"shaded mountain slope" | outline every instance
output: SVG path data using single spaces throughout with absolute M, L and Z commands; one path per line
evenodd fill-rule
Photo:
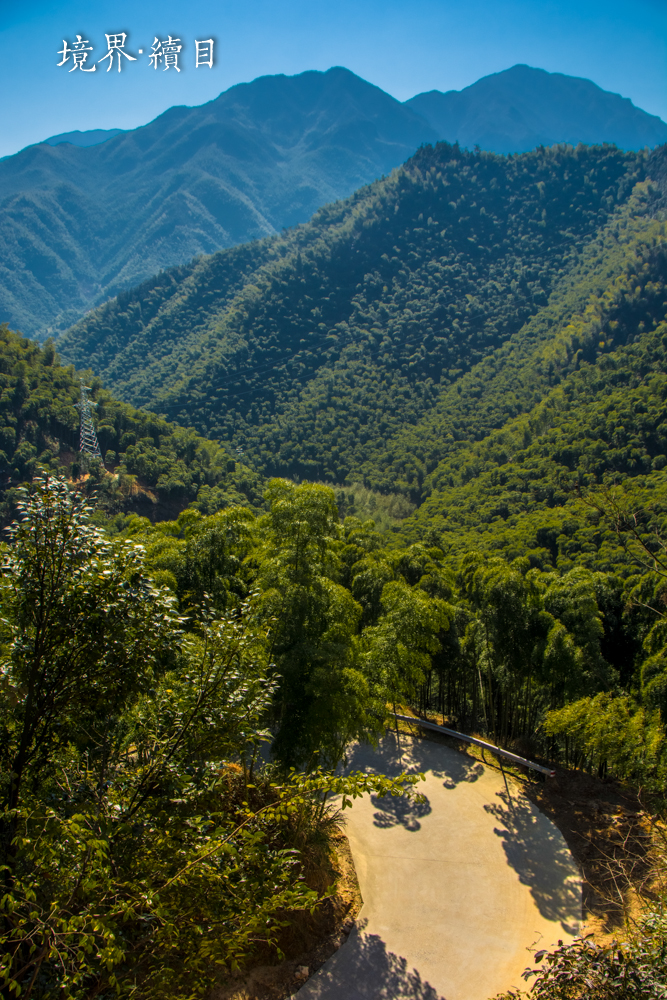
M 423 142 L 435 139 L 435 132 L 415 112 L 345 69 L 336 68 L 325 73 L 309 72 L 295 77 L 269 76 L 232 88 L 202 107 L 173 107 L 145 127 L 125 132 L 92 146 L 38 144 L 0 162 L 0 318 L 32 335 L 64 329 L 94 303 L 166 267 L 183 263 L 195 256 L 263 236 L 309 218 L 323 203 L 343 197 L 403 162 Z
M 605 147 L 560 147 L 507 158 L 442 145 L 422 149 L 398 173 L 317 214 L 311 222 L 283 236 L 213 255 L 177 272 L 169 272 L 96 310 L 63 337 L 58 347 L 75 365 L 90 364 L 124 400 L 153 409 L 243 450 L 262 473 L 359 482 L 384 491 L 403 490 L 419 500 L 425 482 L 449 448 L 442 420 L 449 414 L 463 379 L 479 378 L 479 365 L 487 366 L 492 380 L 506 352 L 518 351 L 521 367 L 537 342 L 550 341 L 554 322 L 562 324 L 624 266 L 625 247 L 657 198 L 650 184 L 631 190 L 661 160 Z M 490 429 L 534 405 L 537 383 L 512 401 L 505 385 L 500 413 L 495 402 L 485 418 Z M 482 401 L 468 406 L 468 417 L 456 417 L 462 440 L 483 435 Z
M 653 219 L 647 209 L 656 202 L 644 185 L 639 185 L 629 203 L 603 227 L 564 273 L 556 278 L 548 304 L 536 312 L 514 336 L 442 391 L 432 407 L 417 424 L 403 426 L 388 444 L 395 476 L 414 491 L 418 483 L 423 498 L 440 485 L 441 463 L 471 442 L 478 441 L 521 413 L 526 413 L 583 361 L 593 361 L 598 354 L 597 318 L 582 326 L 578 316 L 585 315 L 590 304 L 618 281 L 632 281 L 637 273 L 647 282 L 662 259 L 655 251 L 664 244 L 665 224 Z M 607 339 L 602 347 L 610 348 Z
M 404 103 L 428 120 L 441 140 L 456 141 L 470 148 L 476 145 L 498 153 L 523 152 L 541 145 L 549 146 L 557 143 L 590 144 L 612 143 L 626 150 L 638 150 L 667 142 L 667 124 L 659 118 L 635 107 L 629 99 L 603 90 L 589 80 L 546 71 L 524 65 L 517 65 L 508 70 L 485 77 L 461 91 L 440 92 L 436 90 L 417 95 Z

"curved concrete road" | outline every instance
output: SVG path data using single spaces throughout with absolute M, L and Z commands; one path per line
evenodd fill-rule
M 488 1000 L 511 986 L 527 986 L 520 976 L 537 949 L 577 935 L 581 913 L 581 889 L 578 869 L 558 829 L 510 783 L 510 803 L 501 774 L 446 746 L 401 736 L 401 755 L 394 736 L 387 736 L 378 750 L 356 747 L 348 767 L 397 775 L 401 770 L 426 772 L 426 781 L 416 787 L 426 795 L 427 803 L 411 805 L 402 799 L 365 797 L 343 814 L 364 902 L 356 927 L 344 945 L 297 993 L 298 1000 Z

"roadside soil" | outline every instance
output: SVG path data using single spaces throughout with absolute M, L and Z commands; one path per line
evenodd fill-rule
M 557 769 L 555 778 L 538 783 L 525 783 L 524 792 L 559 828 L 581 870 L 583 883 L 584 933 L 592 933 L 600 944 L 623 935 L 625 924 L 639 913 L 642 904 L 656 897 L 661 879 L 661 829 L 645 809 L 636 792 L 611 779 L 600 779 L 582 772 Z
M 315 872 L 307 880 L 313 888 L 323 889 L 335 882 L 336 894 L 322 901 L 313 914 L 299 913 L 285 930 L 279 943 L 280 949 L 286 957 L 280 964 L 270 964 L 271 956 L 266 956 L 266 964 L 254 966 L 240 976 L 226 979 L 210 996 L 210 1000 L 288 1000 L 334 953 L 347 939 L 363 904 L 347 837 L 338 826 L 329 837 L 330 867 L 323 880 L 321 871 Z

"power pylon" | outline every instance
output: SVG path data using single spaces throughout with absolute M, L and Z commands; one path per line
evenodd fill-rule
M 102 457 L 96 434 L 92 414 L 92 406 L 96 406 L 97 404 L 89 400 L 87 393 L 92 390 L 84 385 L 83 379 L 81 379 L 81 398 L 79 403 L 74 405 L 80 410 L 80 453 L 97 457 L 102 461 Z

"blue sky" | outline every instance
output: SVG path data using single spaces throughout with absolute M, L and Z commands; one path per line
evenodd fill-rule
M 667 0 L 326 0 L 119 0 L 61 0 L 57 2 L 0 0 L 0 156 L 11 154 L 29 144 L 66 130 L 100 128 L 131 128 L 144 124 L 174 104 L 200 105 L 234 84 L 266 74 L 291 73 L 342 65 L 402 100 L 427 89 L 460 89 L 487 75 L 520 63 L 591 79 L 603 88 L 631 98 L 636 105 L 667 120 Z M 104 32 L 128 32 L 127 51 L 145 50 L 136 63 L 126 63 L 122 72 L 105 73 L 106 63 L 89 75 L 56 67 L 63 38 L 71 44 L 78 32 L 96 46 L 90 58 L 99 60 L 106 50 Z M 170 34 L 183 40 L 182 73 L 153 71 L 146 56 L 156 34 L 163 39 Z M 216 66 L 193 69 L 195 38 L 216 38 Z

